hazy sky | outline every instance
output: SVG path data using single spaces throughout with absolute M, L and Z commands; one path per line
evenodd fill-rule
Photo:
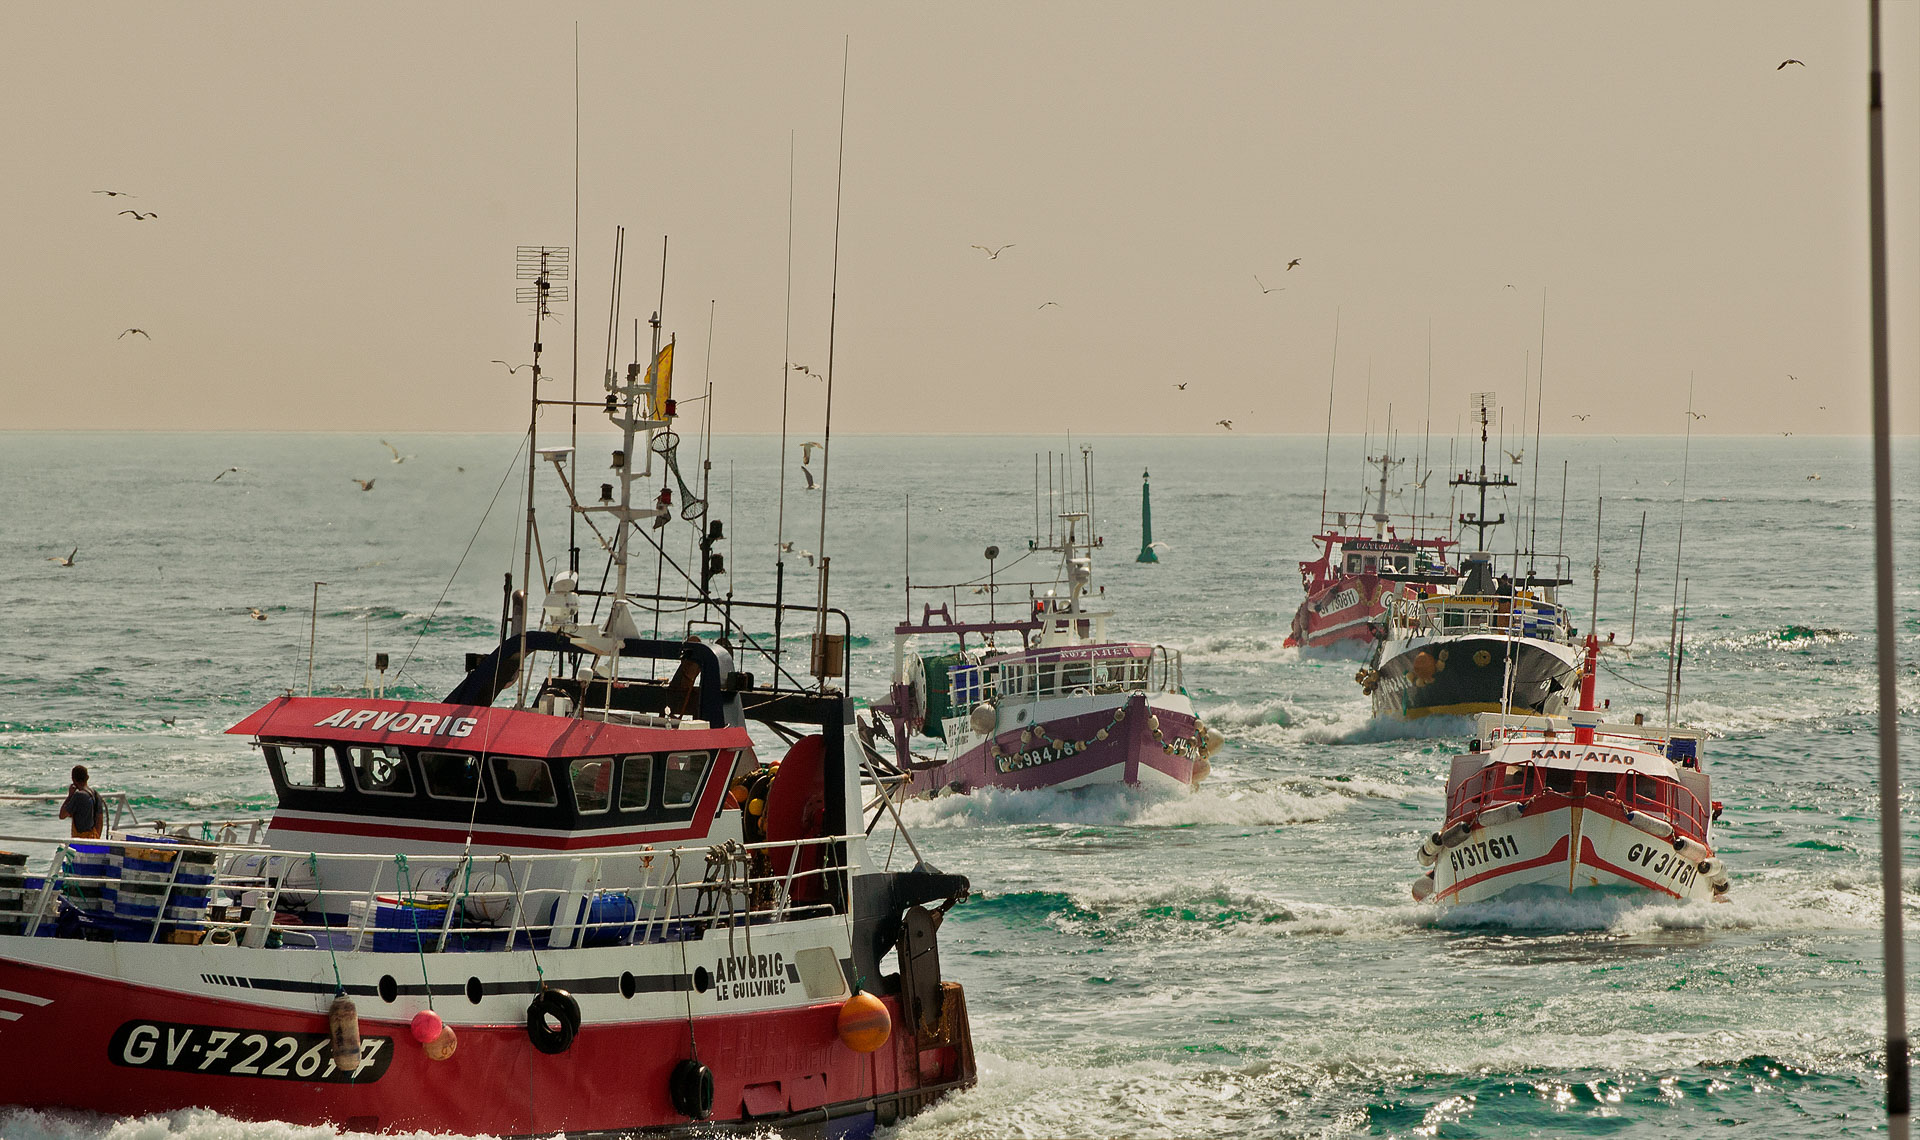
M 573 51 L 579 21 L 582 115 L 579 279 L 546 336 L 549 369 L 564 376 L 577 305 L 584 391 L 596 394 L 605 346 L 612 230 L 629 227 L 625 314 L 644 317 L 656 301 L 661 235 L 671 238 L 665 321 L 679 336 L 682 393 L 702 381 L 709 345 L 720 429 L 778 430 L 786 278 L 789 132 L 797 140 L 791 359 L 826 371 L 842 39 L 851 37 L 834 410 L 836 431 L 1101 432 L 1320 432 L 1339 310 L 1337 429 L 1418 425 L 1426 401 L 1431 323 L 1433 425 L 1450 432 L 1471 390 L 1494 389 L 1516 418 L 1529 354 L 1538 365 L 1545 291 L 1545 430 L 1580 433 L 1679 432 L 1690 372 L 1704 432 L 1852 433 L 1866 430 L 1865 4 L 1211 3 L 683 4 L 7 4 L 0 11 L 5 274 L 0 280 L 0 428 L 514 430 L 525 424 L 526 384 L 490 359 L 528 360 L 531 317 L 514 299 L 514 246 L 573 243 Z M 1898 424 L 1919 431 L 1920 4 L 1887 3 L 1886 62 Z M 795 376 L 795 428 L 817 432 L 824 386 Z

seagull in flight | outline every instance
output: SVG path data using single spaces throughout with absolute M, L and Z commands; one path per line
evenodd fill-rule
M 1051 306 L 1055 307 L 1059 307 L 1058 302 L 1046 301 L 1039 305 L 1037 308 L 1042 310 L 1047 307 Z
M 1015 243 L 1008 243 L 999 247 L 990 248 L 984 245 L 978 244 L 971 245 L 970 248 L 978 249 L 986 253 L 990 260 L 996 260 L 1002 251 L 1013 247 Z
M 119 212 L 122 215 L 132 215 L 136 221 L 140 221 L 158 217 L 157 212 L 151 212 L 143 213 L 135 209 L 124 210 Z
M 816 373 L 807 365 L 800 363 L 789 363 L 788 367 L 791 370 L 800 372 L 816 379 L 821 379 L 820 375 Z
M 1591 414 L 1575 414 L 1570 417 L 1583 422 L 1591 418 Z
M 497 359 L 490 361 L 507 367 L 510 375 L 517 373 L 521 368 L 533 368 L 532 364 L 509 365 L 508 361 Z
M 1184 391 L 1188 388 L 1188 383 L 1184 382 L 1174 384 L 1175 389 L 1180 391 Z
M 369 492 L 373 489 L 376 479 L 369 479 L 363 480 L 355 477 L 351 480 L 359 485 L 360 489 L 364 492 Z
M 47 560 L 57 562 L 61 567 L 72 568 L 75 564 L 75 558 L 77 555 L 77 547 L 75 547 L 71 553 L 63 559 L 57 556 L 50 556 Z
M 1780 70 L 1789 65 L 1796 65 L 1805 67 L 1804 62 L 1797 59 L 1789 58 L 1780 63 L 1776 68 L 1776 71 Z
M 1524 448 L 1518 451 L 1506 451 L 1502 449 L 1504 454 L 1509 458 L 1510 462 L 1517 465 L 1522 463 L 1524 454 Z
M 1794 434 L 1792 431 L 1783 431 L 1779 433 L 1784 437 L 1788 437 Z
M 806 490 L 811 491 L 819 489 L 809 468 L 803 464 L 802 471 L 806 481 Z
M 1789 373 L 1787 378 L 1791 381 L 1797 381 L 1797 376 Z
M 1811 473 L 1806 476 L 1806 479 L 1810 481 L 1820 480 L 1822 476 L 1818 473 Z
M 1229 419 L 1222 419 L 1215 422 L 1229 431 L 1233 430 L 1233 422 Z
M 1706 418 L 1705 413 L 1698 413 L 1688 410 L 1686 414 L 1693 419 L 1697 420 Z
M 803 456 L 802 462 L 804 466 L 811 462 L 811 456 L 814 449 L 819 449 L 824 451 L 827 447 L 822 443 L 809 441 L 799 444 L 802 450 Z
M 163 726 L 172 727 L 177 720 L 177 715 L 175 716 L 161 716 L 159 719 Z
M 121 333 L 116 339 L 122 339 L 126 336 L 132 334 L 137 334 L 150 340 L 152 336 L 143 329 L 137 328 L 128 328 Z
M 267 615 L 264 611 L 257 607 L 249 607 L 249 616 L 254 620 L 263 622 L 267 619 Z
M 96 194 L 103 194 L 109 196 L 121 196 L 134 197 L 130 193 L 108 189 L 103 189 L 91 191 Z
M 393 457 L 391 462 L 395 464 L 403 463 L 406 459 L 415 457 L 412 455 L 403 455 L 392 445 L 384 440 L 380 440 L 381 444 L 389 449 Z
M 1286 268 L 1288 271 L 1302 263 L 1302 259 L 1298 258 L 1293 258 L 1288 264 Z
M 1264 284 L 1257 275 L 1253 276 L 1263 295 L 1276 291 L 1285 291 L 1285 287 L 1271 288 L 1264 286 Z
M 218 474 L 210 481 L 215 482 L 220 481 L 226 474 L 233 473 L 240 473 L 241 469 L 236 466 L 231 466 Z

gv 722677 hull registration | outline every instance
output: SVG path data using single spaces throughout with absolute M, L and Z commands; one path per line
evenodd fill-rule
M 315 1033 L 270 1033 L 238 1028 L 142 1020 L 123 1023 L 109 1041 L 109 1056 L 114 1064 L 129 1067 L 204 1074 L 314 1082 L 367 1084 L 378 1079 L 386 1070 L 391 1054 L 391 1038 L 369 1037 L 362 1040 L 362 1062 L 354 1073 L 339 1069 L 331 1058 L 329 1036 Z

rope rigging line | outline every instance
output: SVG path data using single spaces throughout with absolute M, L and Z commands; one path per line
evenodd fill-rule
M 316 852 L 309 852 L 308 858 L 311 871 L 314 877 L 316 900 L 319 904 L 323 927 L 327 935 L 327 944 L 330 962 L 335 978 L 335 997 L 343 996 L 345 991 L 339 970 L 331 933 L 329 916 L 325 908 L 324 893 L 321 886 Z
M 420 630 L 395 673 L 396 679 L 405 674 L 406 668 L 451 588 L 486 523 L 508 479 L 512 478 L 517 468 L 518 458 L 531 436 L 530 431 L 509 460 L 508 468 L 475 530 L 433 608 L 422 623 Z
M 408 913 L 413 931 L 415 944 L 422 971 L 422 977 L 429 1010 L 433 1009 L 433 995 L 422 944 L 418 919 L 418 907 L 415 903 L 407 857 L 401 853 L 395 853 L 397 877 L 402 888 L 402 902 Z

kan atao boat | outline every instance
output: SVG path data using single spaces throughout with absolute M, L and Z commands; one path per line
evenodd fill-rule
M 1454 759 L 1448 780 L 1446 822 L 1419 847 L 1418 861 L 1424 872 L 1413 884 L 1413 897 L 1447 904 L 1470 903 L 1516 894 L 1643 893 L 1684 900 L 1711 899 L 1728 889 L 1728 875 L 1713 848 L 1712 828 L 1720 812 L 1698 752 L 1698 734 L 1603 721 L 1593 706 L 1593 676 L 1600 642 L 1589 634 L 1580 708 L 1566 718 L 1483 714 L 1476 718 L 1476 735 L 1468 752 Z

